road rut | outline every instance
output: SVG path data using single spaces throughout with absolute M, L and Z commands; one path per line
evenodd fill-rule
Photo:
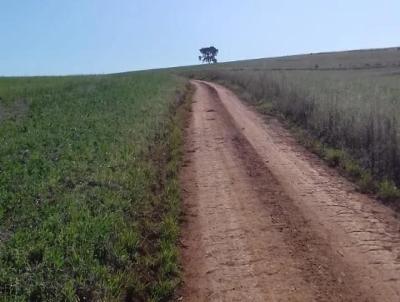
M 182 295 L 183 301 L 400 301 L 400 224 L 392 211 L 368 197 L 357 193 L 354 187 L 297 144 L 287 131 L 274 119 L 265 120 L 242 102 L 229 90 L 219 85 L 201 81 L 192 81 L 196 88 L 190 124 L 187 130 L 184 165 L 181 175 L 183 190 L 185 220 L 182 235 L 182 262 L 184 269 Z

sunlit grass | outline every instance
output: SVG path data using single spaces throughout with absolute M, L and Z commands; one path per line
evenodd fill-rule
M 174 109 L 181 98 L 176 91 L 184 91 L 184 81 L 161 73 L 135 73 L 126 75 L 47 78 L 0 78 L 1 107 L 6 114 L 0 121 L 0 295 L 2 300 L 19 301 L 32 301 L 119 300 L 129 297 L 159 300 L 171 295 L 178 281 L 176 251 L 177 222 L 179 194 L 176 182 L 180 137 Z M 22 101 L 23 110 L 12 105 Z M 171 170 L 168 175 L 164 172 L 167 168 Z

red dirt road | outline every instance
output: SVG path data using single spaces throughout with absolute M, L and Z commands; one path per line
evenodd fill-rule
M 357 193 L 352 185 L 295 142 L 289 133 L 276 121 L 272 119 L 266 121 L 243 103 L 229 90 L 219 85 L 198 81 L 192 81 L 196 88 L 190 124 L 187 133 L 185 164 L 180 178 L 183 186 L 185 220 L 182 237 L 182 260 L 184 268 L 184 283 L 181 294 L 184 301 L 400 301 L 400 224 L 394 212 L 367 196 Z

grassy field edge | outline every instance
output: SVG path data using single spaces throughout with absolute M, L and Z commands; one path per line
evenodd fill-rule
M 123 75 L 76 77 L 13 79 L 6 78 L 0 81 L 1 105 L 8 110 L 1 121 L 0 128 L 2 146 L 0 162 L 0 301 L 169 301 L 180 283 L 178 244 L 180 213 L 180 197 L 178 175 L 183 146 L 183 133 L 186 105 L 190 100 L 191 87 L 186 79 L 165 73 L 142 72 Z
M 181 199 L 179 181 L 179 173 L 183 154 L 184 134 L 184 128 L 192 99 L 194 88 L 190 83 L 186 83 L 185 91 L 179 95 L 177 104 L 171 108 L 171 118 L 167 126 L 167 136 L 165 141 L 165 145 L 159 144 L 153 152 L 153 159 L 159 168 L 158 172 L 160 185 L 162 183 L 161 198 L 161 204 L 157 214 L 152 216 L 152 219 L 143 222 L 144 231 L 149 233 L 149 237 L 159 225 L 159 249 L 154 253 L 152 257 L 157 259 L 158 264 L 156 277 L 154 286 L 149 288 L 147 297 L 143 296 L 139 297 L 133 292 L 131 297 L 145 300 L 162 301 L 167 301 L 173 297 L 181 282 L 178 241 L 180 234 L 181 206 Z

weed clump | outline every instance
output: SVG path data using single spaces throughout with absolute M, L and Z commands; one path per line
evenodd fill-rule
M 385 181 L 380 182 L 378 186 L 378 190 L 377 194 L 379 198 L 386 202 L 392 202 L 396 201 L 400 199 L 400 191 L 393 182 L 388 180 L 383 180 Z
M 357 182 L 360 192 L 365 193 L 372 193 L 376 192 L 376 185 L 371 173 L 367 172 L 363 172 L 361 175 L 361 176 Z
M 343 161 L 344 157 L 343 152 L 340 150 L 331 148 L 327 148 L 325 151 L 325 159 L 330 167 L 338 167 L 341 162 Z

